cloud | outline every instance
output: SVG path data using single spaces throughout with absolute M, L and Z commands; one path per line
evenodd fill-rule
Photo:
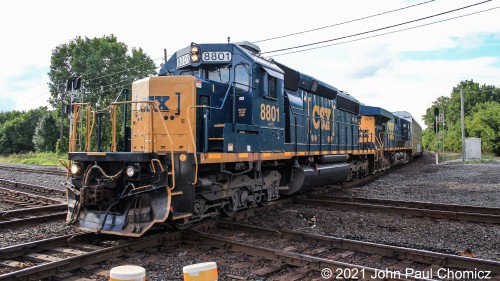
M 20 110 L 34 108 L 46 105 L 46 101 L 49 95 L 47 86 L 48 78 L 47 74 L 48 68 L 44 66 L 29 65 L 22 69 L 20 69 L 13 73 L 0 73 L 0 79 L 3 83 L 0 84 L 0 92 L 2 97 L 2 101 L 0 104 L 0 111 Z
M 486 33 L 471 33 L 469 34 L 465 34 L 464 36 L 456 37 L 455 41 L 456 45 L 455 47 L 461 49 L 478 49 L 487 41 L 490 36 L 490 34 Z
M 94 37 L 113 33 L 130 47 L 142 47 L 153 59 L 162 56 L 165 47 L 170 55 L 192 42 L 205 43 L 215 42 L 224 43 L 230 35 L 232 42 L 244 40 L 253 41 L 334 24 L 413 4 L 417 1 L 399 0 L 375 1 L 358 0 L 346 1 L 330 1 L 327 6 L 323 4 L 311 5 L 294 0 L 283 3 L 279 1 L 255 0 L 252 5 L 228 0 L 219 0 L 209 4 L 205 1 L 193 0 L 187 5 L 183 2 L 151 1 L 145 0 L 139 7 L 135 1 L 123 0 L 117 5 L 111 1 L 89 0 L 75 9 L 69 8 L 65 0 L 42 1 L 24 0 L 12 2 L 0 11 L 0 25 L 9 27 L 0 30 L 0 36 L 5 41 L 0 57 L 0 92 L 3 104 L 14 99 L 21 108 L 37 107 L 47 101 L 47 76 L 41 72 L 49 67 L 52 49 L 78 36 Z M 364 103 L 385 107 L 389 110 L 407 110 L 418 119 L 438 96 L 450 94 L 451 88 L 464 79 L 473 79 L 479 83 L 498 84 L 500 64 L 499 44 L 500 40 L 499 10 L 406 31 L 302 53 L 278 57 L 276 60 L 348 92 Z M 468 0 L 437 1 L 402 11 L 287 38 L 258 43 L 263 51 L 267 51 L 340 37 L 427 16 L 471 4 Z M 419 22 L 419 24 L 493 7 L 496 3 L 492 2 L 431 20 Z M 250 26 L 244 18 L 249 13 L 258 19 Z M 77 9 L 82 17 L 74 16 Z
M 14 98 L 8 96 L 6 97 L 3 96 L 1 100 L 0 98 L 0 111 L 10 111 L 15 106 L 16 102 L 14 99 Z
M 351 79 L 346 82 L 351 85 L 351 94 L 366 104 L 382 107 L 390 111 L 404 110 L 409 111 L 422 125 L 421 117 L 436 98 L 440 96 L 449 96 L 453 87 L 463 80 L 470 79 L 482 84 L 499 85 L 496 77 L 500 77 L 500 69 L 497 65 L 500 60 L 496 58 L 478 58 L 466 60 L 432 60 L 428 61 L 408 60 L 393 60 L 393 68 L 388 68 L 386 72 L 364 79 Z
M 6 90 L 15 92 L 25 90 L 38 84 L 46 78 L 48 70 L 48 68 L 44 66 L 29 66 L 18 74 L 6 78 L 7 83 L 6 84 Z

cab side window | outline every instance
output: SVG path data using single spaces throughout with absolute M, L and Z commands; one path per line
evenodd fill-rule
M 277 99 L 277 78 L 269 75 L 267 75 L 268 79 L 267 96 L 270 98 Z
M 235 66 L 234 70 L 235 74 L 234 82 L 235 82 L 236 93 L 245 93 L 249 91 L 250 86 L 250 68 L 248 64 L 240 64 Z
M 276 100 L 283 95 L 283 75 L 275 70 L 265 67 L 261 67 L 262 79 L 263 80 L 262 87 L 263 97 L 271 99 Z

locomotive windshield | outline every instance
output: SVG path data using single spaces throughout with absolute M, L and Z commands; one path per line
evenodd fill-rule
M 230 64 L 225 66 L 219 66 L 208 68 L 200 68 L 181 71 L 180 74 L 182 76 L 194 76 L 197 78 L 202 78 L 226 84 L 230 83 L 231 68 Z M 250 87 L 250 66 L 247 64 L 239 64 L 234 67 L 234 84 L 237 93 L 245 93 L 249 91 Z
M 210 69 L 207 70 L 207 78 L 210 80 L 219 82 L 224 83 L 229 83 L 229 80 L 230 66 L 221 66 L 223 67 L 218 67 Z

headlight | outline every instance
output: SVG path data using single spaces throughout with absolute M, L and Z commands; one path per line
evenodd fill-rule
M 198 62 L 199 60 L 200 49 L 199 48 L 195 43 L 191 43 L 191 47 L 190 51 L 191 55 L 191 61 L 194 62 Z
M 133 178 L 136 174 L 136 167 L 132 166 L 128 166 L 126 169 L 126 175 L 131 178 L 132 176 Z
M 74 175 L 78 174 L 81 170 L 81 168 L 79 164 L 75 163 L 74 162 L 71 166 L 70 171 L 72 175 Z

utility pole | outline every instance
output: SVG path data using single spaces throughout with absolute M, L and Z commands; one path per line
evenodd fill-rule
M 69 108 L 70 108 L 69 116 L 70 120 L 69 133 L 69 141 L 71 142 L 72 133 L 73 129 L 73 126 L 77 126 L 76 121 L 77 120 L 73 120 L 74 115 L 73 110 L 73 106 L 75 90 L 79 90 L 81 86 L 81 78 L 79 77 L 73 77 L 67 80 L 66 88 L 66 92 L 69 93 L 70 97 L 70 104 Z M 71 145 L 70 144 L 69 149 L 71 149 Z
M 62 91 L 61 94 L 61 118 L 60 135 L 59 145 L 60 147 L 63 143 L 64 127 L 63 123 L 64 121 L 63 114 L 64 116 L 64 91 Z M 57 86 L 57 91 L 59 92 L 60 90 L 59 83 Z
M 71 78 L 67 80 L 66 91 L 67 94 L 69 94 L 70 100 L 68 108 L 69 108 L 68 117 L 69 115 L 69 134 L 68 139 L 71 144 L 71 138 L 73 123 L 73 78 Z M 71 145 L 68 146 L 69 152 L 71 148 Z
M 439 123 L 439 108 L 435 107 L 434 110 L 435 119 L 434 130 L 436 138 L 435 147 L 435 157 L 436 165 L 439 164 L 439 144 L 438 140 L 439 128 L 438 121 Z
M 463 89 L 462 85 L 460 89 L 461 103 L 461 128 L 462 146 L 462 162 L 466 161 L 465 160 L 465 137 L 464 118 L 464 96 Z
M 445 111 L 443 106 L 441 119 L 442 125 L 442 131 L 441 129 L 442 135 L 442 163 L 446 162 L 445 161 L 444 147 L 445 145 Z

